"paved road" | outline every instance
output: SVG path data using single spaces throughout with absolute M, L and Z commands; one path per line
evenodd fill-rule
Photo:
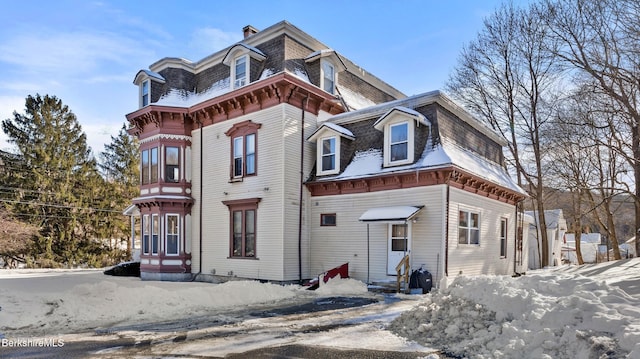
M 368 358 L 411 359 L 424 357 L 430 352 L 420 351 L 413 352 L 358 349 L 341 350 L 328 346 L 307 344 L 309 339 L 342 329 L 368 330 L 367 327 L 358 329 L 362 324 L 394 313 L 384 313 L 396 300 L 383 296 L 375 298 L 349 298 L 341 297 L 317 299 L 313 301 L 291 305 L 285 307 L 267 306 L 236 313 L 228 313 L 223 317 L 199 317 L 182 320 L 133 326 L 111 328 L 98 331 L 92 336 L 86 336 L 80 340 L 67 340 L 62 348 L 0 348 L 0 358 L 100 358 L 105 359 L 131 357 L 148 358 L 178 357 L 183 358 L 234 358 L 238 359 L 287 358 Z

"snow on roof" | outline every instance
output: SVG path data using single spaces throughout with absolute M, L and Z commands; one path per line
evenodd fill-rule
M 413 118 L 416 122 L 425 124 L 426 125 L 430 125 L 430 121 L 421 113 L 412 109 L 402 106 L 397 106 L 390 109 L 384 114 L 374 123 L 373 127 L 383 132 L 383 128 L 388 121 L 389 121 L 391 117 L 390 115 L 395 112 L 401 112 L 408 116 Z
M 353 133 L 349 130 L 339 125 L 329 122 L 324 122 L 321 126 L 317 128 L 315 132 L 307 139 L 310 141 L 315 141 L 316 139 L 317 134 L 318 134 L 326 128 L 328 128 L 336 132 L 340 135 L 350 139 L 352 140 L 356 138 L 355 137 Z
M 376 106 L 376 103 L 360 94 L 350 90 L 351 89 L 341 87 L 337 87 L 339 93 L 346 104 L 350 109 L 354 110 L 358 110 L 372 106 Z
M 421 159 L 413 164 L 403 166 L 383 167 L 383 154 L 381 149 L 373 149 L 357 152 L 353 159 L 341 174 L 319 178 L 318 181 L 343 180 L 361 178 L 388 173 L 411 171 L 418 169 L 438 168 L 452 165 L 491 182 L 519 193 L 527 193 L 521 188 L 517 184 L 503 167 L 466 149 L 446 142 L 433 147 L 428 142 Z
M 208 89 L 200 93 L 197 93 L 193 91 L 188 91 L 177 89 L 170 89 L 168 93 L 164 95 L 156 102 L 154 104 L 163 106 L 180 107 L 187 108 L 210 99 L 221 95 L 231 91 L 230 78 L 226 78 L 215 83 Z
M 405 220 L 409 219 L 415 215 L 423 206 L 390 206 L 388 207 L 373 208 L 364 212 L 359 218 L 360 221 L 368 222 L 373 221 L 386 221 Z
M 287 71 L 287 72 L 292 74 L 296 77 L 308 83 L 312 83 L 311 82 L 309 79 L 308 74 L 303 70 L 305 69 L 297 68 L 292 71 Z
M 150 77 L 152 77 L 162 81 L 165 81 L 165 78 L 161 75 L 160 74 L 149 70 L 143 69 L 142 71 L 148 75 Z
M 597 244 L 601 243 L 601 234 L 599 233 L 582 233 L 580 236 L 580 242 L 583 243 L 597 243 Z M 574 243 L 574 249 L 575 247 L 575 234 L 573 233 L 567 233 L 566 232 L 565 237 L 567 243 Z
M 332 49 L 321 49 L 323 50 L 315 51 L 303 59 L 306 61 L 307 61 L 314 58 L 315 57 L 320 55 L 333 53 L 336 52 Z
M 559 223 L 566 223 L 564 218 L 562 209 L 554 209 L 552 210 L 544 210 L 544 214 L 546 226 L 549 229 L 554 229 L 558 227 Z M 525 213 L 529 214 L 536 217 L 536 224 L 537 222 L 537 211 L 525 211 Z M 562 228 L 565 229 L 567 228 Z

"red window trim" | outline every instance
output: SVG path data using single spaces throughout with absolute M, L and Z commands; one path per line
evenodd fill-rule
M 247 199 L 243 199 L 223 201 L 221 202 L 229 208 L 229 259 L 258 259 L 257 252 L 258 239 L 257 216 L 258 205 L 262 198 L 249 198 Z M 234 240 L 233 215 L 235 211 L 243 211 L 242 215 L 243 221 L 242 225 L 244 234 L 245 222 L 245 212 L 248 210 L 254 210 L 254 256 L 246 256 L 245 249 L 245 244 L 246 238 L 243 234 L 242 256 L 234 256 L 233 249 Z
M 246 120 L 235 124 L 228 130 L 224 133 L 230 138 L 230 178 L 232 182 L 237 181 L 241 181 L 243 177 L 255 176 L 257 175 L 258 161 L 258 137 L 257 130 L 261 128 L 262 124 L 254 122 L 250 120 Z M 238 176 L 234 176 L 234 140 L 238 137 L 242 137 L 242 175 Z M 246 145 L 246 136 L 254 134 L 254 172 L 250 174 L 246 173 L 247 156 Z

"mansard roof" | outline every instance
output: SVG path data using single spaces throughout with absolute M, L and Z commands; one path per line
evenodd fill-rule
M 500 148 L 506 143 L 503 139 L 451 102 L 438 91 L 434 91 L 404 99 L 374 106 L 357 111 L 338 114 L 328 119 L 329 122 L 348 129 L 358 128 L 352 154 L 344 153 L 348 157 L 348 163 L 340 173 L 333 175 L 316 176 L 312 175 L 307 183 L 314 195 L 345 193 L 354 193 L 360 191 L 370 191 L 373 187 L 384 188 L 413 186 L 428 183 L 451 183 L 480 192 L 493 193 L 493 196 L 513 202 L 520 198 L 526 197 L 526 193 L 511 177 L 503 164 L 467 148 L 437 131 L 438 121 L 434 116 L 434 123 L 424 115 L 423 111 L 431 111 L 435 114 L 445 110 L 453 113 L 455 117 L 470 125 L 479 132 L 479 135 Z M 433 125 L 433 132 L 427 140 L 420 143 L 422 150 L 416 149 L 416 159 L 413 163 L 397 166 L 383 166 L 384 160 L 382 137 L 366 130 L 366 126 L 384 131 L 384 124 L 394 114 L 400 114 L 424 124 Z M 396 178 L 390 186 L 383 178 Z M 427 177 L 421 177 L 423 173 L 433 173 Z M 402 177 L 412 177 L 404 183 Z M 366 133 L 363 137 L 357 133 Z

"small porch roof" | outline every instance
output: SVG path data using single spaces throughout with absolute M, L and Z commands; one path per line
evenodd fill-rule
M 134 204 L 133 204 L 129 206 L 123 211 L 123 215 L 132 216 L 138 216 L 140 215 L 140 211 L 138 207 Z
M 386 207 L 372 208 L 366 211 L 360 216 L 359 220 L 364 222 L 399 221 L 404 221 L 412 219 L 424 206 L 390 206 Z

